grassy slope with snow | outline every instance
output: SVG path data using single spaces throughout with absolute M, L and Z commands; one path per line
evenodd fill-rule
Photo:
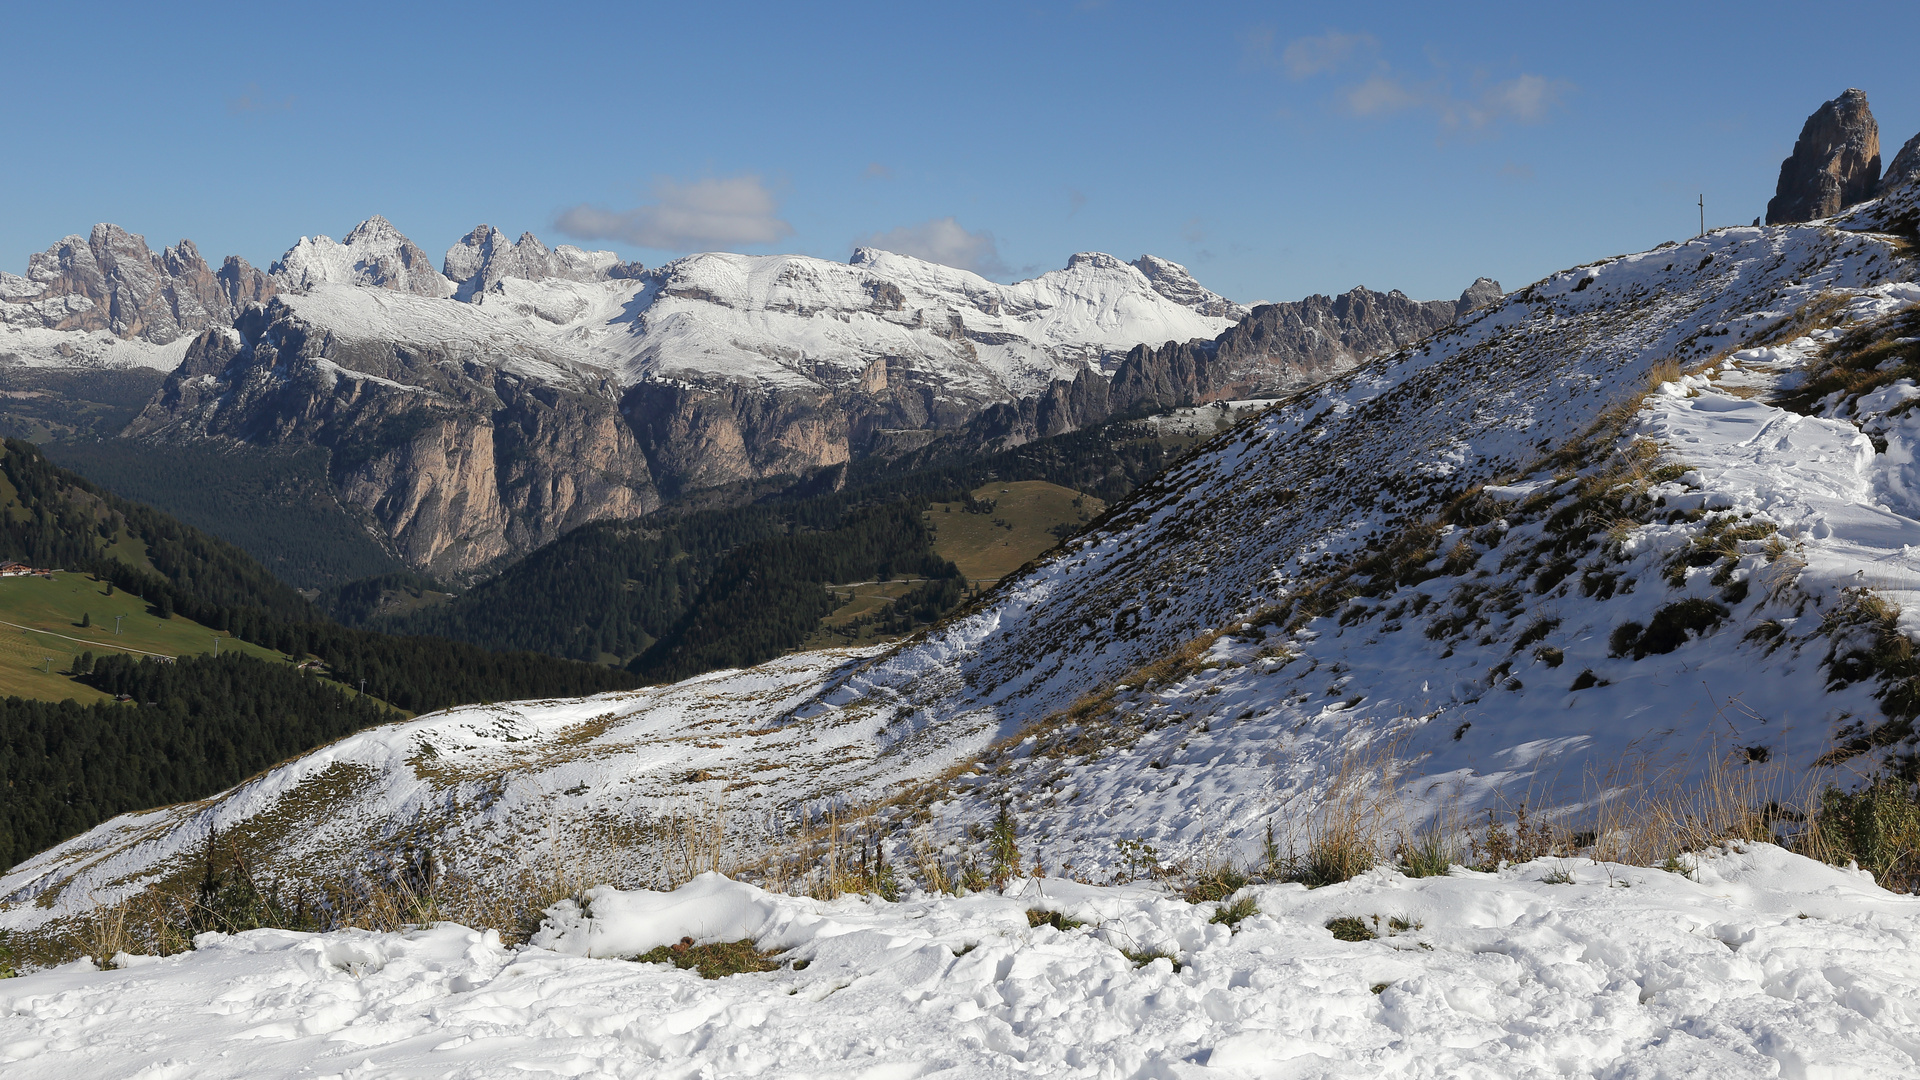
M 1735 739 L 1803 763 L 1853 720 L 1878 716 L 1869 683 L 1828 692 L 1812 628 L 1864 560 L 1898 566 L 1911 518 L 1860 504 L 1882 465 L 1849 424 L 1790 415 L 1743 394 L 1792 372 L 1819 341 L 1789 327 L 1795 312 L 1837 297 L 1859 318 L 1911 301 L 1891 238 L 1813 225 L 1735 230 L 1554 275 L 1420 346 L 1377 361 L 1246 421 L 1124 503 L 1088 534 L 933 633 L 881 653 L 819 654 L 626 696 L 465 709 L 358 736 L 204 805 L 120 819 L 24 864 L 0 880 L 1 925 L 36 926 L 190 865 L 211 824 L 253 844 L 267 866 L 310 871 L 349 863 L 373 841 L 409 830 L 468 868 L 636 834 L 666 806 L 724 800 L 743 838 L 801 805 L 880 798 L 963 765 L 991 746 L 1200 635 L 1302 591 L 1358 553 L 1389 543 L 1475 484 L 1505 479 L 1507 532 L 1475 524 L 1464 567 L 1429 566 L 1443 576 L 1395 589 L 1286 631 L 1267 627 L 1210 643 L 1214 656 L 1249 666 L 1184 671 L 1177 681 L 1121 696 L 1084 746 L 1067 737 L 1001 752 L 999 770 L 950 784 L 934 819 L 953 828 L 978 820 L 996 798 L 1015 798 L 1044 859 L 1094 873 L 1113 867 L 1115 838 L 1149 839 L 1169 855 L 1214 852 L 1246 858 L 1272 815 L 1313 792 L 1350 751 L 1389 740 L 1427 776 L 1426 807 L 1467 811 L 1492 799 L 1565 807 L 1597 794 L 1589 763 L 1616 761 L 1626 747 L 1696 770 Z M 1715 379 L 1665 391 L 1618 442 L 1659 437 L 1693 471 L 1643 495 L 1667 504 L 1618 538 L 1550 524 L 1574 497 L 1565 478 L 1527 470 L 1612 405 L 1643 390 L 1655 363 L 1715 358 Z M 1667 585 L 1664 558 L 1713 522 L 1666 519 L 1675 511 L 1725 505 L 1775 522 L 1807 565 L 1788 611 L 1752 552 L 1728 573 L 1756 582 L 1717 634 L 1635 662 L 1605 656 L 1611 629 L 1686 596 L 1719 595 L 1722 564 Z M 1562 649 L 1562 667 L 1537 669 L 1515 642 L 1543 618 L 1558 620 L 1540 644 Z M 1743 641 L 1748 629 L 1775 618 L 1793 645 L 1770 652 Z M 1611 468 L 1609 442 L 1567 468 L 1589 477 Z M 1542 564 L 1560 556 L 1582 569 L 1540 592 Z M 1610 599 L 1582 593 L 1588 570 L 1617 579 Z M 1613 685 L 1571 692 L 1573 675 L 1590 667 Z M 1262 649 L 1299 655 L 1292 663 L 1251 663 Z M 1784 337 L 1766 352 L 1732 354 L 1765 337 Z

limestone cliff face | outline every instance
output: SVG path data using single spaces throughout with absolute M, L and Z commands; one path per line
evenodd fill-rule
M 284 297 L 243 310 L 232 331 L 208 330 L 192 343 L 183 362 L 125 434 L 155 441 L 209 438 L 264 445 L 306 441 L 331 450 L 331 480 L 342 503 L 363 513 L 371 528 L 411 566 L 456 580 L 469 579 L 501 560 L 522 555 L 573 527 L 603 518 L 639 516 L 659 505 L 645 455 L 621 415 L 612 384 L 592 371 L 539 364 L 525 355 L 506 363 L 423 337 L 352 337 L 335 327 L 319 328 Z M 372 290 L 345 290 L 345 302 L 364 302 Z
M 666 497 L 736 482 L 788 475 L 799 477 L 821 468 L 842 464 L 899 440 L 917 433 L 929 438 L 960 429 L 996 402 L 957 391 L 931 373 L 916 370 L 904 361 L 877 360 L 856 378 L 817 388 L 769 387 L 724 380 L 701 383 L 684 380 L 646 379 L 628 388 L 620 408 L 646 453 L 658 485 Z

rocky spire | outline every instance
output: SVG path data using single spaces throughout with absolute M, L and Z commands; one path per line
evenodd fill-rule
M 1505 295 L 1499 282 L 1481 275 L 1461 295 L 1456 302 L 1455 307 L 1456 318 L 1500 300 Z
M 1920 175 L 1920 134 L 1916 134 L 1904 144 L 1892 160 L 1881 178 L 1877 194 L 1884 195 L 1891 194 L 1893 190 Z
M 109 223 L 96 224 L 87 238 L 71 235 L 31 258 L 26 278 L 0 273 L 0 322 L 65 330 L 97 331 L 164 344 L 211 326 L 229 324 L 239 304 L 272 295 L 274 285 L 242 260 L 230 258 L 220 272 L 214 272 L 189 240 L 153 253 L 143 237 Z
M 1143 255 L 1129 264 L 1142 273 L 1161 296 L 1208 316 L 1238 319 L 1245 317 L 1250 309 L 1225 298 L 1201 286 L 1183 265 L 1152 255 Z
M 1877 126 L 1863 91 L 1850 88 L 1837 98 L 1825 103 L 1808 118 L 1790 156 L 1782 163 L 1776 196 L 1769 202 L 1765 221 L 1770 225 L 1808 221 L 1832 216 L 1848 206 L 1873 197 L 1880 177 L 1880 152 Z

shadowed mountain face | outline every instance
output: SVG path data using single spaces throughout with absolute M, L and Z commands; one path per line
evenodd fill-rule
M 1009 445 L 1087 427 L 1113 418 L 1208 402 L 1282 396 L 1355 367 L 1369 359 L 1413 343 L 1451 325 L 1469 313 L 1503 298 L 1499 283 L 1482 276 L 1455 301 L 1414 301 L 1397 291 L 1382 293 L 1359 287 L 1337 297 L 1312 296 L 1297 302 L 1260 305 L 1214 339 L 1138 346 L 1130 350 L 1109 379 L 1088 371 L 1069 381 L 1056 381 L 1038 396 L 990 409 L 970 425 L 966 436 L 981 445 Z

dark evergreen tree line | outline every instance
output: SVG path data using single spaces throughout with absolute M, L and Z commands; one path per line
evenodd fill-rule
M 868 508 L 850 515 L 835 529 L 773 537 L 734 548 L 719 559 L 693 604 L 656 644 L 631 662 L 630 669 L 650 681 L 671 681 L 718 668 L 743 666 L 769 659 L 799 647 L 835 605 L 824 584 L 908 578 L 954 582 L 956 598 L 961 589 L 958 567 L 932 553 L 930 534 L 921 514 L 929 503 L 923 495 Z
M 57 703 L 8 698 L 0 701 L 0 870 L 120 813 L 210 796 L 286 759 L 366 727 L 400 718 L 380 702 L 346 693 L 341 687 L 288 666 L 232 654 L 183 658 L 170 664 L 115 655 L 81 661 L 92 670 L 78 678 L 108 693 L 130 696 L 132 702 L 79 705 L 71 699 Z
M 398 570 L 402 564 L 369 536 L 361 522 L 335 499 L 327 474 L 328 454 L 324 447 L 235 447 L 221 443 L 170 445 L 163 454 L 133 440 L 106 438 L 57 443 L 40 447 L 55 463 L 82 473 L 92 482 L 124 498 L 158 508 L 176 520 L 238 546 L 282 582 L 298 588 L 324 588 L 341 582 Z
M 45 566 L 89 572 L 147 601 L 163 617 L 176 614 L 293 657 L 318 656 L 333 676 L 410 711 L 421 712 L 471 702 L 588 694 L 636 685 L 626 672 L 531 653 L 495 653 L 471 644 L 428 638 L 408 638 L 343 627 L 324 619 L 300 594 L 278 581 L 241 550 L 150 508 L 123 500 L 48 462 L 31 444 L 8 439 L 0 469 L 14 496 L 0 515 L 0 556 Z M 153 571 L 105 554 L 107 542 L 122 535 L 143 543 Z

